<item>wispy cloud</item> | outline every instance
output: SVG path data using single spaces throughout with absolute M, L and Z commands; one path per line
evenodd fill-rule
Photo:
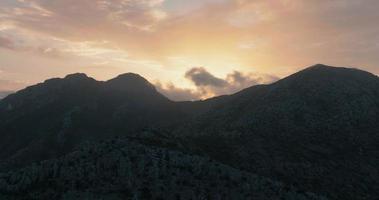
M 161 20 L 165 18 L 165 12 L 159 9 L 163 1 L 159 0 L 82 0 L 78 1 L 74 0 L 57 0 L 53 1 L 43 0 L 27 0 L 29 1 L 20 0 L 17 5 L 7 6 L 3 6 L 1 10 L 3 14 L 3 19 L 11 20 L 19 24 L 26 25 L 32 28 L 38 28 L 64 32 L 74 29 L 78 30 L 83 29 L 93 30 L 96 26 L 111 25 L 111 24 L 135 28 L 146 29 L 157 21 Z

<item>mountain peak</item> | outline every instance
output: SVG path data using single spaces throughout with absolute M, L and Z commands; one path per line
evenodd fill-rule
M 291 88 L 295 90 L 303 89 L 304 91 L 319 90 L 326 90 L 335 92 L 335 90 L 340 91 L 345 91 L 345 93 L 349 93 L 355 91 L 360 91 L 363 85 L 365 88 L 369 87 L 374 90 L 378 85 L 378 77 L 368 72 L 360 70 L 355 68 L 337 67 L 330 66 L 321 64 L 316 64 L 280 80 L 273 84 L 276 88 Z
M 356 74 L 354 75 L 365 75 L 374 76 L 374 75 L 366 71 L 361 70 L 353 67 L 339 67 L 322 64 L 315 64 L 296 73 L 293 75 L 298 74 L 303 74 L 304 72 L 313 73 L 323 73 L 324 75 L 327 74 L 336 76 L 340 75 L 344 76 Z
M 147 80 L 138 74 L 129 72 L 130 73 L 127 73 L 121 74 L 116 77 L 116 79 L 140 79 Z
M 88 79 L 89 77 L 84 73 L 73 73 L 75 74 L 70 74 L 65 77 L 64 79 Z
M 132 73 L 127 73 L 119 75 L 115 78 L 106 81 L 106 85 L 111 88 L 119 90 L 128 91 L 133 91 L 137 92 L 138 91 L 143 92 L 141 91 L 148 92 L 156 92 L 156 90 L 154 86 L 148 81 L 144 78 L 138 74 Z
M 298 72 L 282 80 L 290 79 L 294 79 L 298 78 L 303 79 L 303 78 L 310 79 L 333 79 L 342 78 L 347 80 L 354 79 L 359 79 L 372 78 L 376 77 L 376 76 L 368 72 L 354 68 L 344 67 L 337 67 L 321 64 L 316 64 Z
M 357 71 L 357 69 L 351 68 L 342 67 L 338 67 L 322 64 L 316 64 L 314 65 L 313 65 L 304 69 L 304 70 L 299 71 L 298 73 L 307 72 L 336 72 L 349 71 L 353 71 L 351 70 Z
M 335 67 L 323 64 L 319 63 L 314 65 L 313 65 L 308 68 L 335 68 Z
M 345 69 L 347 68 L 340 67 L 336 67 L 328 65 L 317 63 L 319 64 L 315 64 L 309 67 L 305 68 L 305 70 L 311 71 L 326 70 L 333 70 L 341 68 Z
M 132 73 L 126 73 L 119 75 L 116 77 L 107 81 L 107 83 L 120 84 L 150 84 L 147 80 L 138 74 Z

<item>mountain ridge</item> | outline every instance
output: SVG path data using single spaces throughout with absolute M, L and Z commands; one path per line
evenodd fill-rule
M 121 136 L 145 141 L 152 145 L 162 146 L 185 152 L 208 156 L 222 163 L 295 186 L 300 190 L 309 191 L 326 196 L 332 199 L 372 199 L 379 194 L 379 170 L 372 167 L 379 165 L 378 143 L 379 139 L 379 79 L 376 75 L 356 69 L 339 68 L 318 64 L 286 77 L 272 84 L 252 86 L 234 94 L 221 96 L 205 100 L 189 102 L 175 102 L 168 99 L 157 91 L 152 84 L 138 74 L 127 73 L 106 81 L 97 81 L 84 74 L 71 74 L 62 79 L 56 78 L 15 93 L 0 101 L 0 158 L 10 163 L 5 169 L 14 169 L 28 165 L 32 162 L 60 157 L 70 152 L 81 143 L 88 141 L 96 141 Z

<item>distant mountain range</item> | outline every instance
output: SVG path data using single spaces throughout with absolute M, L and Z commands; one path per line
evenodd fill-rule
M 105 82 L 97 81 L 82 74 L 73 74 L 61 79 L 51 79 L 8 96 L 0 101 L 0 194 L 9 199 L 30 199 L 34 195 L 40 199 L 82 199 L 85 195 L 100 199 L 104 198 L 125 199 L 159 199 L 162 192 L 175 190 L 177 194 L 163 199 L 349 199 L 379 199 L 379 108 L 379 77 L 357 69 L 334 67 L 318 64 L 271 84 L 250 87 L 235 94 L 217 97 L 203 101 L 185 102 L 174 102 L 159 93 L 152 84 L 137 74 L 124 74 Z M 173 160 L 164 162 L 166 167 L 156 165 L 165 156 L 152 154 L 157 151 L 175 155 Z M 77 174 L 65 175 L 71 169 L 82 171 Z M 127 177 L 120 177 L 120 170 L 127 170 Z M 177 181 L 184 186 L 174 187 L 171 181 Z M 145 172 L 135 171 L 144 165 Z M 185 183 L 178 177 L 188 177 Z M 148 189 L 150 196 L 142 196 Z M 239 179 L 244 172 L 244 180 Z M 121 164 L 126 157 L 128 162 Z

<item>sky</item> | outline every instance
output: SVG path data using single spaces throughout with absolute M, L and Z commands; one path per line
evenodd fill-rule
M 157 89 L 173 100 L 189 100 L 202 99 L 223 94 L 229 94 L 253 85 L 270 83 L 306 67 L 319 63 L 336 66 L 354 67 L 378 74 L 379 70 L 379 1 L 374 0 L 180 0 L 0 0 L 0 92 L 17 90 L 53 77 L 63 77 L 67 74 L 82 72 L 99 80 L 107 80 L 126 72 L 138 73 L 156 85 Z

